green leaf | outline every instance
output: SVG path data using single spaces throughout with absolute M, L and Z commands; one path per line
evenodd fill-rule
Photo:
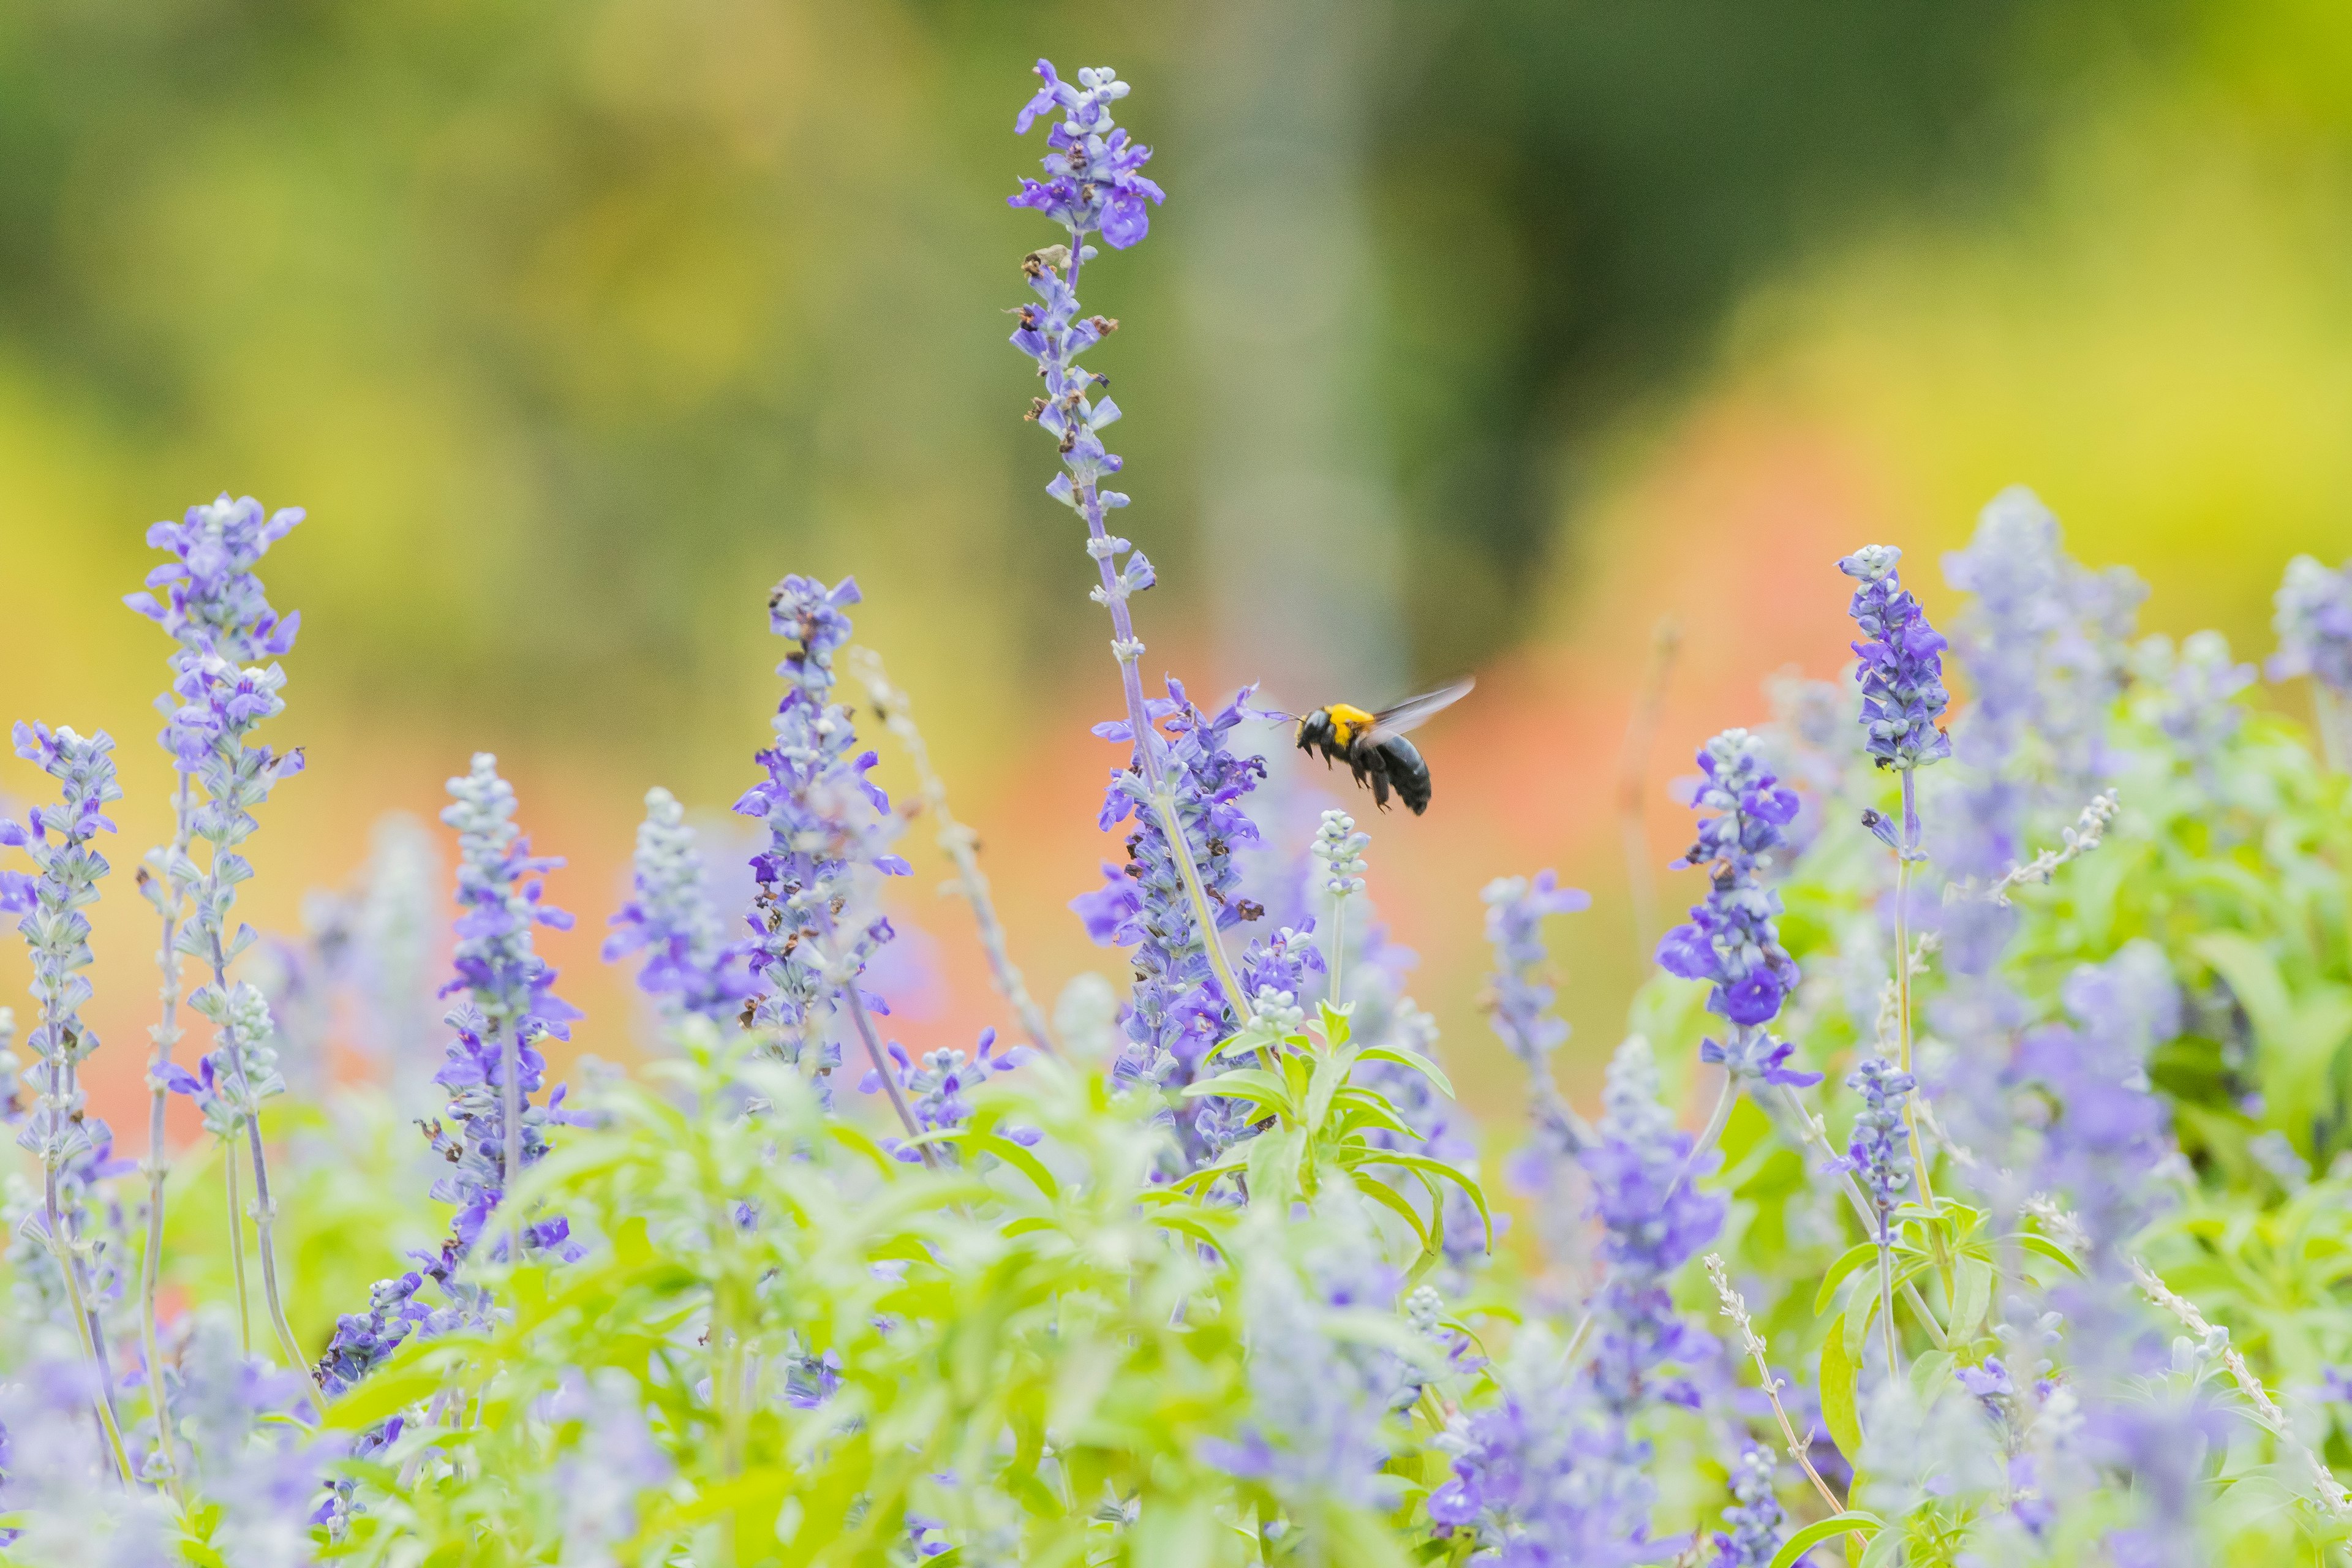
M 1360 1192 L 1400 1215 L 1407 1224 L 1421 1245 L 1423 1256 L 1426 1257 L 1437 1251 L 1439 1244 L 1409 1199 L 1370 1173 L 1352 1170 L 1348 1173 L 1351 1182 Z
M 1955 1301 L 1948 1330 L 1949 1336 L 1957 1342 L 1973 1337 L 1976 1326 L 1981 1322 L 1990 1305 L 1994 1272 L 1990 1265 L 1980 1258 L 1964 1256 L 1958 1260 Z
M 1335 1094 L 1346 1083 L 1353 1058 L 1338 1051 L 1333 1051 L 1323 1056 L 1317 1061 L 1300 1119 L 1310 1135 L 1321 1131 Z
M 1861 1437 L 1856 1400 L 1859 1364 L 1848 1353 L 1843 1314 L 1832 1321 L 1820 1360 L 1819 1384 L 1823 1426 L 1851 1463 L 1860 1452 Z
M 1831 1265 L 1816 1292 L 1813 1304 L 1814 1314 L 1819 1317 L 1838 1287 L 1859 1268 L 1875 1265 L 1879 1249 L 1875 1242 L 1864 1242 L 1851 1247 Z
M 1359 1054 L 1359 1059 L 1386 1061 L 1404 1066 L 1420 1073 L 1450 1100 L 1457 1098 L 1449 1079 L 1433 1061 L 1407 1048 L 1385 1046 L 1375 1046 L 1363 1048 Z
M 1289 1120 L 1297 1120 L 1297 1106 L 1288 1086 L 1277 1076 L 1263 1068 L 1234 1069 L 1186 1086 L 1181 1092 L 1185 1098 L 1218 1096 L 1243 1100 L 1269 1113 L 1277 1113 Z
M 1790 1537 L 1771 1559 L 1770 1568 L 1789 1568 L 1810 1548 L 1837 1536 L 1853 1533 L 1868 1540 L 1885 1528 L 1884 1521 L 1875 1515 L 1864 1510 L 1849 1510 L 1805 1527 Z
M 2033 1232 L 2020 1232 L 2009 1238 L 2025 1250 L 2056 1262 L 2078 1277 L 2084 1272 L 2072 1256 L 2053 1240 Z

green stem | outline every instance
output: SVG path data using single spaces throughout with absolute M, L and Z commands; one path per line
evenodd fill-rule
M 1344 1001 L 1343 973 L 1345 952 L 1344 915 L 1347 897 L 1346 893 L 1335 893 L 1332 898 L 1331 930 L 1328 944 L 1328 994 L 1333 1005 L 1337 1006 Z
M 240 1200 L 237 1152 L 231 1139 L 223 1137 L 221 1143 L 225 1172 L 230 1247 L 237 1305 L 242 1354 L 249 1358 L 252 1353 L 251 1311 L 244 1247 L 244 1209 Z
M 99 1385 L 92 1404 L 121 1479 L 128 1485 L 133 1473 L 112 1405 L 102 1349 L 97 1333 L 96 1321 L 81 1282 L 79 1260 L 63 1227 L 56 1163 L 49 1163 L 45 1174 L 45 1212 L 48 1247 L 64 1280 L 71 1312 L 87 1356 L 99 1375 Z
M 159 1341 L 160 1271 L 163 1243 L 166 1181 L 170 1165 L 166 1124 L 168 1091 L 163 1076 L 181 1035 L 177 1020 L 183 973 L 177 942 L 183 900 L 173 869 L 184 859 L 192 836 L 191 773 L 181 766 L 174 795 L 175 831 L 172 847 L 160 868 L 155 902 L 161 917 L 159 1021 L 152 1031 L 148 1145 L 144 1166 L 148 1186 L 146 1243 L 141 1268 L 141 1338 L 157 1440 L 157 1459 L 174 1499 L 183 1499 L 168 1395 L 162 1374 Z

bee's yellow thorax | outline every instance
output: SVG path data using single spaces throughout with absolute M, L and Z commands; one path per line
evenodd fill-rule
M 1349 745 L 1355 732 L 1370 729 L 1375 721 L 1375 715 L 1366 710 L 1348 704 L 1332 704 L 1326 710 L 1330 721 L 1336 742 L 1342 746 Z

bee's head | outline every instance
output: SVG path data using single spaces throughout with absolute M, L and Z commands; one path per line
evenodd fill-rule
M 1329 741 L 1332 734 L 1332 725 L 1328 709 L 1318 709 L 1305 715 L 1298 723 L 1296 740 L 1297 750 L 1309 751 Z

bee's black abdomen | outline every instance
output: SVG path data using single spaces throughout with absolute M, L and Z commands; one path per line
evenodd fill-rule
M 1432 797 L 1432 777 L 1426 763 L 1410 742 L 1400 735 L 1383 737 L 1373 750 L 1376 766 L 1385 774 L 1387 783 L 1393 787 L 1399 798 L 1416 816 L 1425 812 Z M 1376 805 L 1383 792 L 1376 789 Z

